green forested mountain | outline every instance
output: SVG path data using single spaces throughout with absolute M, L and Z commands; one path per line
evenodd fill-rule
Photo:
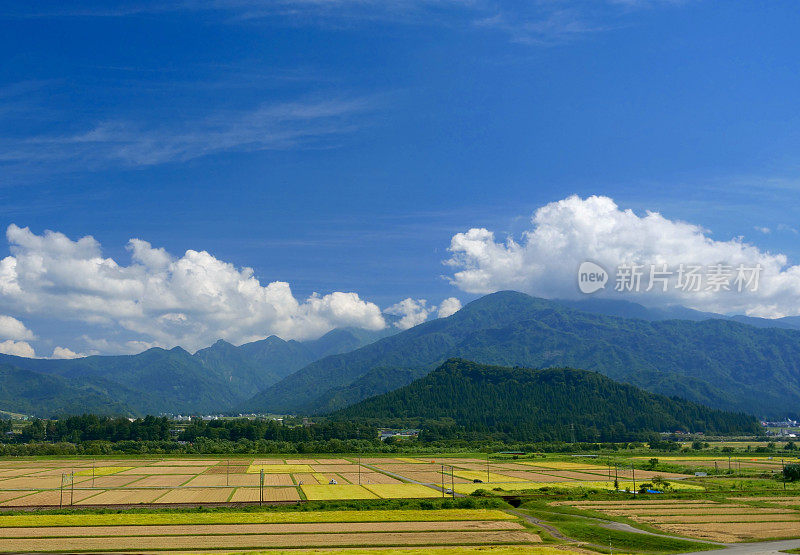
M 324 358 L 313 363 L 273 385 L 243 405 L 246 409 L 279 412 L 322 412 L 341 407 L 356 400 L 384 392 L 433 369 L 449 357 L 461 357 L 481 363 L 533 367 L 566 366 L 596 371 L 619 381 L 630 383 L 649 391 L 684 398 L 718 408 L 748 412 L 759 416 L 781 416 L 795 414 L 800 403 L 800 332 L 786 329 L 758 328 L 724 319 L 647 321 L 580 311 L 558 302 L 545 300 L 514 292 L 499 292 L 476 300 L 448 318 L 428 322 L 348 353 Z M 404 370 L 386 381 L 371 372 L 378 370 L 386 377 L 388 368 Z
M 503 439 L 519 441 L 569 441 L 574 433 L 576 441 L 626 441 L 643 438 L 655 432 L 678 431 L 729 434 L 757 433 L 760 427 L 756 419 L 748 415 L 720 411 L 687 401 L 649 393 L 630 385 L 618 383 L 598 373 L 568 368 L 553 368 L 538 370 L 483 365 L 459 359 L 450 359 L 429 374 L 400 389 L 367 399 L 330 415 L 334 419 L 361 420 L 376 423 L 401 419 L 424 426 L 426 422 L 451 419 L 467 433 L 491 434 Z
M 57 376 L 52 376 L 20 369 L 0 364 L 0 408 L 10 412 L 48 416 L 89 412 L 126 414 L 131 412 L 130 408 L 118 400 L 120 390 L 119 386 L 104 387 L 104 384 L 99 384 L 88 381 L 70 381 Z
M 117 356 L 93 356 L 69 360 L 31 359 L 0 354 L 0 363 L 8 370 L 0 384 L 0 409 L 45 416 L 58 412 L 138 415 L 168 413 L 205 413 L 230 411 L 254 394 L 321 357 L 354 349 L 392 332 L 388 330 L 378 332 L 343 329 L 335 330 L 316 340 L 304 342 L 286 341 L 274 336 L 237 347 L 222 340 L 192 355 L 180 347 L 169 350 L 154 348 L 135 355 Z M 76 395 L 76 387 L 83 392 Z

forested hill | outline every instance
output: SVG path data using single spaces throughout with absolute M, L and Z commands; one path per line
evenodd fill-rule
M 191 354 L 180 347 L 169 349 L 153 348 L 135 355 L 107 356 L 91 356 L 68 360 L 34 359 L 0 354 L 0 410 L 47 417 L 54 415 L 92 413 L 107 415 L 138 415 L 168 413 L 202 413 L 230 411 L 257 392 L 319 358 L 352 350 L 395 332 L 396 328 L 391 327 L 376 332 L 349 328 L 336 329 L 318 339 L 304 342 L 286 341 L 275 336 L 238 346 L 219 340 L 214 345 Z
M 739 413 L 724 412 L 687 401 L 649 393 L 630 385 L 618 383 L 598 373 L 568 368 L 554 368 L 538 370 L 483 365 L 459 359 L 450 359 L 431 373 L 400 389 L 371 398 L 331 414 L 332 419 L 366 420 L 375 423 L 405 419 L 409 423 L 452 419 L 468 433 L 492 434 L 503 439 L 523 441 L 569 441 L 574 431 L 576 441 L 626 441 L 643 438 L 656 432 L 671 431 L 701 432 L 719 434 L 754 434 L 761 428 L 755 418 Z
M 561 366 L 591 370 L 656 393 L 680 397 L 717 408 L 746 412 L 762 417 L 782 417 L 794 415 L 800 403 L 800 330 L 760 328 L 723 319 L 650 321 L 580 311 L 556 301 L 536 298 L 518 292 L 506 291 L 487 295 L 468 304 L 450 317 L 427 322 L 354 351 L 321 359 L 271 386 L 243 405 L 243 410 L 282 413 L 325 413 L 408 383 L 430 371 L 449 358 L 458 357 L 483 363 L 538 368 Z

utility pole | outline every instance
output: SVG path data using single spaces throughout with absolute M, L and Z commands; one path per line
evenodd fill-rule
M 358 484 L 361 485 L 361 469 L 360 456 L 360 452 L 358 455 Z
M 263 505 L 263 494 L 264 476 L 264 472 L 263 467 L 260 472 L 260 485 L 259 490 L 260 494 L 259 505 Z
M 782 476 L 783 485 L 783 489 L 786 490 L 786 483 L 785 464 L 783 457 L 781 460 L 782 470 L 781 472 Z
M 229 475 L 230 459 L 227 459 L 226 468 L 226 486 L 229 486 Z
M 445 481 L 444 466 L 442 463 L 441 468 L 442 486 L 441 490 L 443 499 L 445 496 Z
M 633 489 L 634 497 L 636 494 L 636 489 L 635 472 L 635 468 L 633 464 L 631 464 L 632 474 L 633 485 Z
M 65 478 L 65 474 L 63 473 L 62 472 L 62 477 L 60 491 L 60 495 L 59 508 L 63 508 L 63 490 Z
M 74 501 L 74 470 L 70 475 L 70 506 L 72 506 Z
M 488 484 L 490 481 L 490 477 L 489 458 L 489 454 L 487 451 L 487 455 L 486 476 L 487 476 L 486 481 Z
M 451 467 L 451 488 L 452 496 L 453 500 L 455 498 L 454 483 L 454 468 L 451 464 L 450 469 Z

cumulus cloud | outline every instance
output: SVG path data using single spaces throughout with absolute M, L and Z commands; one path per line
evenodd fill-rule
M 363 300 L 355 293 L 337 292 L 321 295 L 316 293 L 303 301 L 295 298 L 288 283 L 277 281 L 262 285 L 251 268 L 238 268 L 204 251 L 189 250 L 177 257 L 140 239 L 133 239 L 127 244 L 132 260 L 126 265 L 103 256 L 99 242 L 89 235 L 74 241 L 60 233 L 48 231 L 41 235 L 12 224 L 6 231 L 12 255 L 0 260 L 0 307 L 14 314 L 21 312 L 65 320 L 75 320 L 106 326 L 112 330 L 123 330 L 130 336 L 123 342 L 133 350 L 144 345 L 183 346 L 188 349 L 201 348 L 220 338 L 236 343 L 260 339 L 272 333 L 287 339 L 305 339 L 317 337 L 338 326 L 351 326 L 376 330 L 386 326 L 379 306 Z M 106 341 L 109 347 L 121 345 Z
M 766 252 L 737 238 L 726 241 L 713 240 L 706 229 L 690 223 L 669 219 L 654 211 L 639 215 L 628 209 L 622 209 L 609 197 L 595 196 L 584 199 L 573 196 L 538 208 L 531 219 L 532 226 L 518 241 L 511 237 L 499 240 L 491 230 L 476 228 L 454 235 L 449 246 L 452 257 L 444 262 L 455 271 L 449 278 L 452 284 L 466 292 L 483 294 L 506 289 L 513 289 L 548 298 L 575 298 L 581 296 L 577 286 L 577 268 L 584 261 L 592 261 L 604 267 L 610 274 L 609 284 L 595 295 L 617 298 L 625 293 L 615 291 L 617 270 L 623 264 L 641 265 L 644 274 L 640 292 L 627 292 L 628 298 L 650 304 L 680 304 L 694 308 L 722 313 L 743 313 L 755 316 L 774 317 L 800 314 L 800 266 L 790 266 L 785 255 Z M 705 274 L 718 265 L 731 268 L 736 276 L 738 267 L 753 268 L 761 266 L 756 290 L 752 291 L 752 284 L 740 292 L 732 280 L 728 289 L 715 290 L 710 282 L 704 282 L 700 290 L 681 288 L 678 271 L 680 265 L 702 267 Z M 665 266 L 671 275 L 664 274 L 666 284 L 644 291 L 652 264 L 657 272 Z
M 32 358 L 36 356 L 34 349 L 29 343 L 22 341 L 7 340 L 5 341 L 0 341 L 0 353 L 9 355 L 13 355 L 23 357 Z
M 461 301 L 453 296 L 442 301 L 438 307 L 435 305 L 428 305 L 427 299 L 417 299 L 407 298 L 391 306 L 384 310 L 385 313 L 402 317 L 393 325 L 399 329 L 405 330 L 425 322 L 432 314 L 436 313 L 438 318 L 448 317 L 461 309 Z
M 451 297 L 442 301 L 439 306 L 437 316 L 440 318 L 444 318 L 449 316 L 455 313 L 461 309 L 462 305 L 459 299 L 455 297 Z
M 86 355 L 76 353 L 68 348 L 58 346 L 55 347 L 51 358 L 56 359 L 72 359 L 79 358 Z
M 426 321 L 429 315 L 434 311 L 436 307 L 428 307 L 426 299 L 417 299 L 407 298 L 385 309 L 385 313 L 397 316 L 401 316 L 400 320 L 394 323 L 394 326 L 402 330 L 408 329 Z
M 34 339 L 34 334 L 20 321 L 10 316 L 0 315 L 0 339 L 21 340 L 30 340 Z

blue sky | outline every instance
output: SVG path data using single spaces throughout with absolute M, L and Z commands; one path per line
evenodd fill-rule
M 205 251 L 237 268 L 251 267 L 262 284 L 285 280 L 299 300 L 315 292 L 353 291 L 382 309 L 407 297 L 436 304 L 453 295 L 465 303 L 479 294 L 445 280 L 451 237 L 472 228 L 492 229 L 497 240 L 529 230 L 535 209 L 571 196 L 603 195 L 641 215 L 650 210 L 706 228 L 709 237 L 723 242 L 740 236 L 763 251 L 785 254 L 792 265 L 798 261 L 799 44 L 800 15 L 795 3 L 656 1 L 562 2 L 288 0 L 263 3 L 221 0 L 207 3 L 5 2 L 0 12 L 0 225 L 27 227 L 37 236 L 50 229 L 75 240 L 90 234 L 102 247 L 102 255 L 129 265 L 128 239 L 139 238 L 180 258 L 187 249 Z M 80 335 L 153 335 L 74 315 L 57 320 L 18 301 L 0 310 L 32 329 L 44 355 L 58 342 L 77 352 L 114 351 L 117 347 L 91 348 Z M 12 254 L 8 244 L 0 244 L 0 258 Z

